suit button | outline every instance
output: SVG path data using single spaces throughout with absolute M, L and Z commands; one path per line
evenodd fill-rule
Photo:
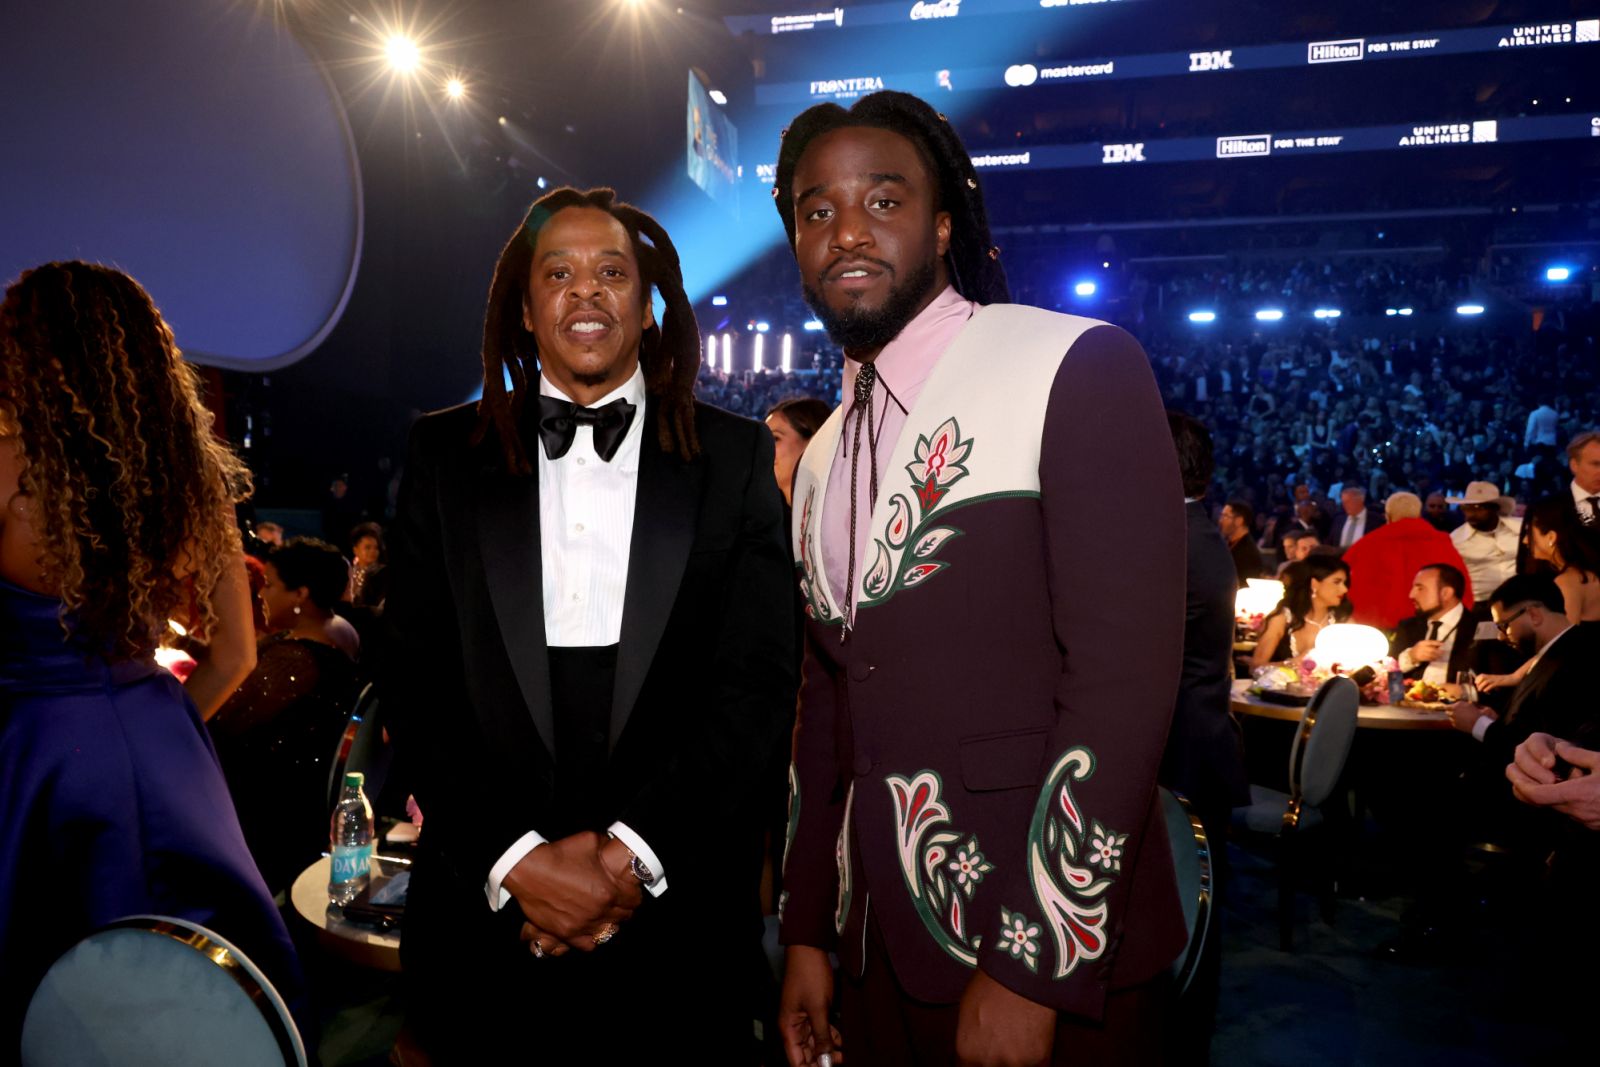
M 858 753 L 855 758 L 853 766 L 854 773 L 856 777 L 863 777 L 870 773 L 874 764 L 871 758 L 864 753 Z
M 852 680 L 859 682 L 867 681 L 875 666 L 857 661 L 851 664 L 849 673 Z

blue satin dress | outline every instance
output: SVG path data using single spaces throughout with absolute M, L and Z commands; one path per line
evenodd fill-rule
M 234 943 L 262 968 L 292 1006 L 304 1008 L 304 980 L 290 937 L 246 845 L 214 750 L 197 709 L 177 679 L 150 660 L 110 662 L 63 635 L 59 601 L 0 582 L 0 1064 L 16 1057 L 22 1019 L 33 989 L 48 966 L 77 940 L 106 923 L 134 914 L 167 914 L 203 924 Z

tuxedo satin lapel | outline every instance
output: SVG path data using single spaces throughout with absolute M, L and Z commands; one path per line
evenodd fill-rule
M 650 668 L 678 594 L 693 540 L 699 499 L 701 469 L 698 461 L 686 463 L 677 455 L 661 449 L 656 426 L 657 403 L 653 397 L 647 402 L 641 447 L 636 502 L 610 725 L 610 745 L 614 748 L 630 716 Z
M 538 476 L 513 477 L 496 464 L 482 470 L 478 494 L 478 531 L 486 580 L 504 644 L 528 710 L 548 753 L 554 754 L 554 728 L 543 605 Z M 532 447 L 540 447 L 535 436 Z

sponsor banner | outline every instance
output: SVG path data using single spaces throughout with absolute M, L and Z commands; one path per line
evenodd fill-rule
M 1307 63 L 1314 64 L 1359 61 L 1364 60 L 1366 43 L 1363 38 L 1313 42 L 1307 45 Z
M 806 10 L 799 6 L 787 13 L 772 15 L 736 15 L 724 17 L 723 22 L 733 34 L 779 35 L 798 31 L 912 23 L 922 24 L 931 19 L 964 18 L 1004 15 L 1055 13 L 1057 9 L 1067 10 L 1132 0 L 900 0 L 894 2 L 851 4 L 836 8 Z

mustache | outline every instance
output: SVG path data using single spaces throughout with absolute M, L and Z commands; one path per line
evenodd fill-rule
M 848 260 L 852 263 L 869 263 L 881 268 L 892 276 L 896 274 L 894 266 L 886 261 L 863 255 L 845 256 L 841 255 L 837 257 L 826 266 L 818 275 L 819 280 L 824 280 L 832 276 L 839 266 Z

